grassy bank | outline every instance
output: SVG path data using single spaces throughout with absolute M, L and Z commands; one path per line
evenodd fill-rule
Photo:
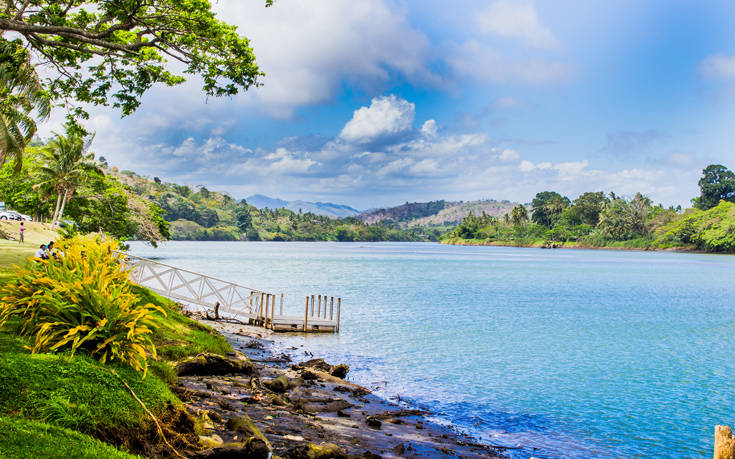
M 439 243 L 450 245 L 479 246 L 518 247 L 535 248 L 562 248 L 585 249 L 652 251 L 650 250 L 659 251 L 703 252 L 704 251 L 691 244 L 663 244 L 651 238 L 640 238 L 624 241 L 607 241 L 596 243 L 588 241 L 576 241 L 554 242 L 542 239 L 524 240 L 519 241 L 513 240 L 465 239 L 459 238 L 442 238 Z
M 197 449 L 196 422 L 186 414 L 181 401 L 171 392 L 170 385 L 176 382 L 173 362 L 202 352 L 221 354 L 232 351 L 225 339 L 211 329 L 182 315 L 173 303 L 143 288 L 134 286 L 132 290 L 140 304 L 152 303 L 162 308 L 167 315 L 158 315 L 152 339 L 157 348 L 158 358 L 149 357 L 149 372 L 145 378 L 131 367 L 115 363 L 102 364 L 82 351 L 72 357 L 66 352 L 33 354 L 27 349 L 33 345 L 30 337 L 20 335 L 18 321 L 10 320 L 0 330 L 0 412 L 0 457 L 134 457 L 134 453 L 147 456 L 170 452 L 158 434 L 152 420 L 130 392 L 132 390 L 161 423 L 168 441 L 178 449 Z M 33 246 L 19 248 L 17 242 L 0 240 L 0 287 L 13 279 L 13 265 L 22 265 L 33 252 Z M 33 235 L 46 238 L 49 234 L 40 231 Z

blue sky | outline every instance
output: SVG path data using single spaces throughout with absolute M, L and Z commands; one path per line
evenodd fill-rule
M 583 191 L 600 190 L 626 195 L 640 191 L 665 204 L 687 204 L 698 191 L 696 183 L 703 167 L 714 162 L 735 168 L 733 121 L 735 117 L 735 2 L 537 0 L 533 1 L 407 1 L 375 0 L 315 1 L 279 0 L 267 10 L 259 0 L 220 0 L 214 7 L 222 19 L 235 24 L 252 42 L 260 65 L 267 74 L 262 87 L 228 100 L 205 99 L 195 78 L 178 88 L 155 88 L 146 95 L 140 111 L 122 120 L 115 110 L 95 107 L 89 126 L 97 132 L 94 149 L 118 167 L 168 180 L 228 191 L 237 199 L 258 193 L 289 199 L 332 201 L 367 208 L 438 199 L 466 200 L 488 198 L 528 202 L 538 191 L 555 190 L 574 198 Z M 43 131 L 58 129 L 53 120 Z

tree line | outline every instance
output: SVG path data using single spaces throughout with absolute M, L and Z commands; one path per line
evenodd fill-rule
M 688 247 L 711 251 L 734 251 L 735 247 L 735 174 L 724 166 L 713 164 L 705 168 L 699 181 L 700 195 L 692 200 L 693 208 L 683 211 L 681 207 L 665 207 L 661 204 L 655 205 L 649 197 L 639 193 L 628 199 L 611 192 L 585 192 L 573 201 L 557 192 L 547 191 L 537 193 L 529 205 L 518 205 L 501 219 L 484 215 L 468 215 L 459 226 L 442 237 L 445 242 L 463 242 L 492 243 L 527 246 L 531 245 L 546 246 L 568 245 L 646 248 Z

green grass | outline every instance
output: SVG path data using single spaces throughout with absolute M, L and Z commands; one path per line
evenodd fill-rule
M 60 427 L 54 426 L 38 421 L 31 421 L 14 417 L 0 417 L 0 457 L 11 459 L 51 457 L 76 458 L 90 458 L 132 459 L 139 457 L 122 452 L 111 446 L 84 434 Z

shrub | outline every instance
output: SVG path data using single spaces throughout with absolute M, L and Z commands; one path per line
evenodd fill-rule
M 125 256 L 115 252 L 117 241 L 95 237 L 89 238 L 76 237 L 60 244 L 62 256 L 57 260 L 38 260 L 18 270 L 0 292 L 0 328 L 13 318 L 18 318 L 20 334 L 33 336 L 31 352 L 68 351 L 72 354 L 82 349 L 101 362 L 118 361 L 146 375 L 147 369 L 147 354 L 156 355 L 155 347 L 151 341 L 156 311 L 166 315 L 164 309 L 150 303 L 143 305 L 138 304 L 138 298 L 132 293 L 127 272 L 121 268 L 121 259 Z

